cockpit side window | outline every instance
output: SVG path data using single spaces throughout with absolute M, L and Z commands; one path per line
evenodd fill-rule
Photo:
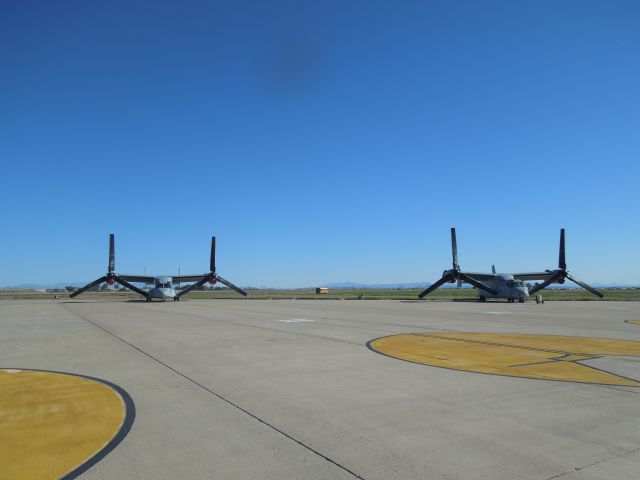
M 509 288 L 513 288 L 514 286 L 514 282 L 513 280 L 509 280 L 508 282 L 507 280 L 507 285 Z

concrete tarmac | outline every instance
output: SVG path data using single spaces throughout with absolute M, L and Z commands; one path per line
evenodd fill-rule
M 0 369 L 30 369 L 63 372 L 102 379 L 125 389 L 135 405 L 135 420 L 122 442 L 78 477 L 85 479 L 473 479 L 600 480 L 637 478 L 640 467 L 640 388 L 628 385 L 640 380 L 640 357 L 634 354 L 598 355 L 566 349 L 579 363 L 630 381 L 607 385 L 490 374 L 432 366 L 425 351 L 426 364 L 414 363 L 375 352 L 366 346 L 372 339 L 401 334 L 507 333 L 582 337 L 640 342 L 640 326 L 629 321 L 640 320 L 640 302 L 548 302 L 543 305 L 498 303 L 298 300 L 189 300 L 167 303 L 96 301 L 79 298 L 73 301 L 0 301 Z M 457 362 L 444 352 L 437 361 Z M 486 361 L 475 349 L 474 362 Z M 0 432 L 8 420 L 0 415 Z

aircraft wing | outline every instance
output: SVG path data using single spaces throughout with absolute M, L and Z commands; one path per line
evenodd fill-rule
M 130 282 L 143 283 L 154 283 L 155 278 L 150 276 L 130 275 L 118 275 L 118 276 L 126 281 Z
M 496 277 L 496 275 L 492 273 L 467 272 L 465 271 L 463 272 L 459 272 L 478 280 L 483 281 L 490 280 Z
M 190 275 L 176 276 L 172 276 L 172 279 L 173 283 L 183 283 L 196 282 L 200 281 L 207 276 L 209 275 L 207 274 L 202 274 L 198 275 Z
M 552 276 L 553 272 L 528 272 L 526 273 L 512 273 L 513 277 L 520 280 L 546 280 Z

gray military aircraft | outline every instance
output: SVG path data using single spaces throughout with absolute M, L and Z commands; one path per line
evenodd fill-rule
M 514 273 L 496 273 L 494 266 L 491 273 L 465 272 L 461 270 L 458 261 L 456 235 L 455 228 L 451 228 L 451 233 L 453 268 L 443 272 L 442 278 L 427 288 L 418 295 L 421 299 L 445 283 L 453 283 L 458 282 L 459 287 L 462 283 L 467 283 L 476 288 L 479 302 L 484 302 L 488 298 L 505 298 L 510 302 L 518 301 L 522 304 L 527 297 L 545 288 L 553 283 L 563 284 L 567 278 L 598 297 L 603 298 L 602 293 L 570 275 L 567 269 L 565 258 L 565 230 L 561 229 L 560 235 L 559 258 L 557 269 L 540 272 Z M 541 283 L 530 289 L 525 282 L 531 280 L 543 280 Z
M 216 249 L 216 238 L 212 236 L 210 262 L 210 272 L 198 275 L 162 276 L 120 275 L 115 272 L 115 245 L 114 234 L 110 234 L 109 243 L 109 257 L 107 274 L 79 289 L 71 294 L 71 298 L 81 294 L 91 288 L 102 283 L 110 285 L 117 283 L 145 297 L 148 302 L 154 299 L 165 301 L 169 298 L 178 301 L 184 295 L 208 282 L 213 285 L 219 282 L 246 297 L 246 292 L 233 284 L 216 273 L 215 257 Z M 132 283 L 154 284 L 154 288 L 146 291 L 136 287 Z M 173 283 L 188 283 L 195 282 L 180 291 L 173 288 Z

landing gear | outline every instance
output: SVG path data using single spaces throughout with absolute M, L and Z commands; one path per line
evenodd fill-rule
M 174 297 L 173 300 L 174 302 L 179 301 L 180 301 L 180 297 Z
M 152 300 L 150 296 L 147 296 L 146 299 L 147 302 L 151 302 L 151 300 Z
M 519 303 L 524 303 L 525 301 L 525 299 L 521 297 L 520 299 L 519 297 Z
M 486 297 L 482 296 L 480 296 L 478 300 L 480 302 L 486 302 Z

